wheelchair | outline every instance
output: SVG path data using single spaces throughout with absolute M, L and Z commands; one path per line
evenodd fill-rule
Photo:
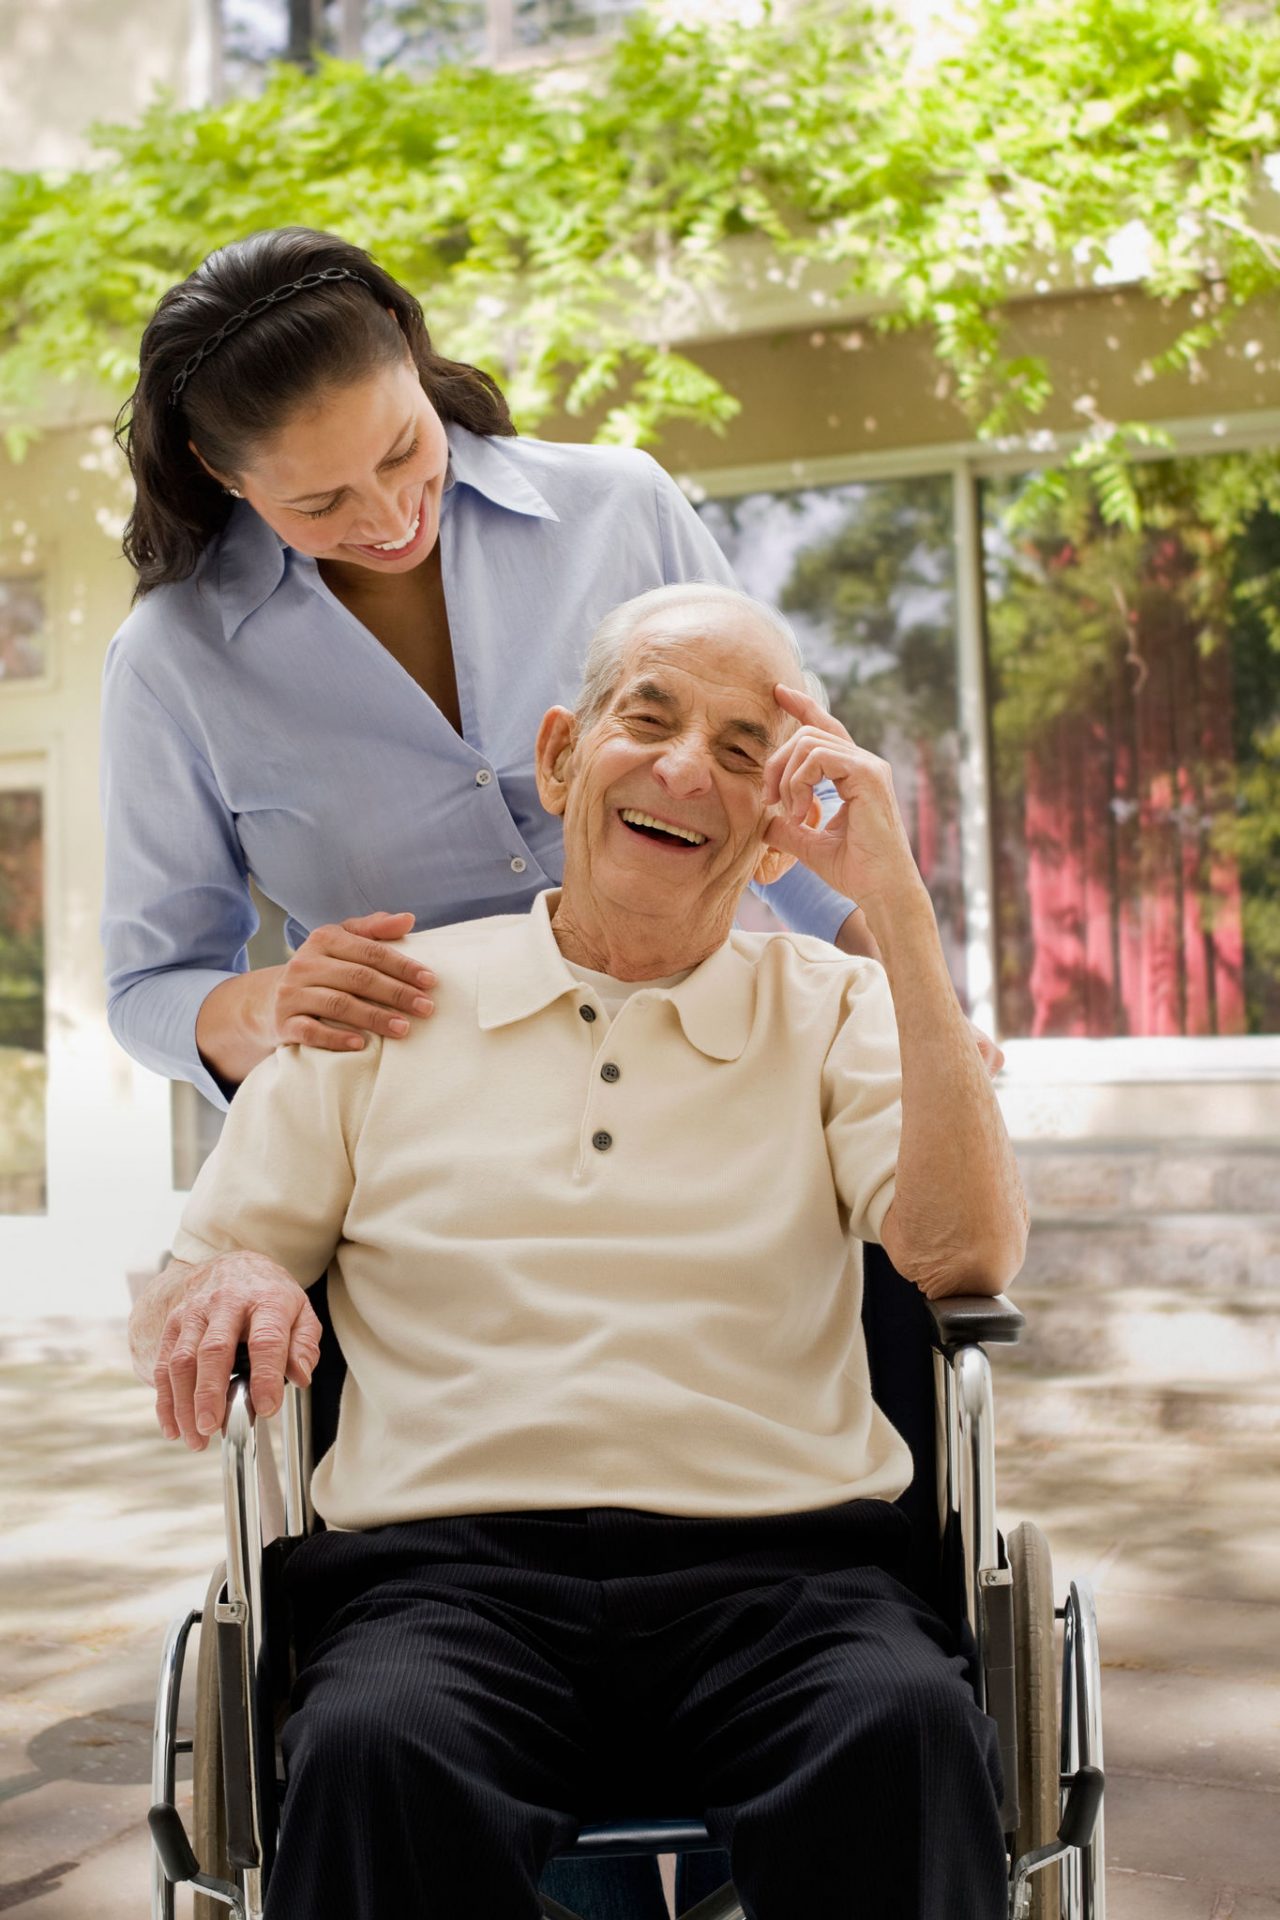
M 1016 1342 L 1025 1320 L 1003 1296 L 959 1296 L 932 1302 L 898 1274 L 878 1246 L 864 1249 L 864 1324 L 875 1400 L 911 1447 L 916 1472 L 900 1502 L 911 1521 L 911 1584 L 955 1627 L 967 1652 L 978 1702 L 997 1724 L 1005 1786 L 1002 1818 L 1009 1861 L 1009 1920 L 1105 1920 L 1100 1654 L 1094 1601 L 1088 1583 L 1076 1579 L 1056 1606 L 1049 1548 L 1040 1530 L 1025 1521 L 1002 1538 L 995 1521 L 993 1384 L 985 1346 Z M 211 1579 L 204 1606 L 173 1621 L 162 1654 L 153 1743 L 152 1920 L 174 1920 L 176 1884 L 193 1883 L 196 1920 L 261 1920 L 284 1784 L 278 1742 L 293 1674 L 293 1652 L 278 1586 L 283 1557 L 318 1524 L 310 1499 L 311 1466 L 333 1440 L 344 1362 L 334 1338 L 322 1280 L 309 1294 L 325 1329 L 321 1359 L 309 1390 L 287 1386 L 281 1416 L 285 1534 L 263 1549 L 264 1494 L 244 1348 L 233 1374 L 221 1441 L 228 1554 Z M 702 1821 L 686 1809 L 619 1809 L 617 1819 L 583 1826 L 561 1859 L 631 1854 L 719 1854 Z M 199 1625 L 194 1734 L 178 1736 L 179 1695 L 191 1629 Z M 746 1920 L 731 1882 L 687 1907 L 680 1920 Z M 177 1756 L 192 1752 L 194 1844 L 174 1804 Z M 543 1920 L 578 1920 L 571 1910 L 543 1895 Z

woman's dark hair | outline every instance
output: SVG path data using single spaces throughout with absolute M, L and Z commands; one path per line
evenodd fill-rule
M 487 436 L 515 434 L 506 402 L 492 378 L 476 368 L 442 358 L 433 349 L 419 303 L 361 249 L 331 235 L 300 227 L 259 232 L 214 251 L 189 277 L 164 295 L 141 340 L 139 383 L 118 417 L 115 436 L 125 452 L 135 484 L 135 502 L 122 545 L 138 576 L 137 594 L 191 575 L 205 547 L 227 522 L 233 503 L 190 451 L 192 440 L 212 467 L 231 476 L 242 470 L 254 447 L 279 431 L 296 408 L 319 389 L 351 384 L 399 361 L 407 342 L 423 388 L 441 418 Z M 185 364 L 229 319 L 290 282 L 327 269 L 344 269 L 356 278 L 336 279 L 299 291 L 249 318 L 200 361 L 170 405 L 172 389 Z

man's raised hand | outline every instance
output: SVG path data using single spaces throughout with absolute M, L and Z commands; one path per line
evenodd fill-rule
M 777 705 L 800 722 L 799 729 L 778 747 L 764 765 L 763 803 L 782 809 L 767 826 L 766 843 L 795 856 L 835 890 L 865 907 L 923 887 L 896 800 L 889 764 L 856 744 L 842 724 L 808 694 L 780 684 L 773 689 Z M 814 789 L 822 781 L 831 780 L 843 804 L 826 824 L 818 826 Z

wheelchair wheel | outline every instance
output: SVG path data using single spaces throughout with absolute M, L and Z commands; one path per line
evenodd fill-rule
M 1054 1839 L 1059 1823 L 1058 1663 L 1056 1654 L 1052 1564 L 1048 1543 L 1038 1528 L 1026 1521 L 1014 1528 L 1007 1538 L 1006 1551 L 1012 1576 L 1017 1697 L 1017 1727 L 1020 1822 L 1015 1841 L 1015 1858 Z M 1031 1877 L 1031 1920 L 1060 1920 L 1059 1868 L 1051 1866 Z
M 225 1564 L 217 1566 L 208 1587 L 199 1639 L 196 1673 L 195 1731 L 193 1745 L 193 1796 L 192 1841 L 202 1869 L 222 1879 L 234 1881 L 237 1877 L 227 1855 L 227 1838 L 218 1680 L 217 1637 L 214 1626 L 214 1607 L 222 1596 L 225 1580 Z M 220 1902 L 198 1891 L 194 1893 L 193 1920 L 226 1920 L 228 1909 Z

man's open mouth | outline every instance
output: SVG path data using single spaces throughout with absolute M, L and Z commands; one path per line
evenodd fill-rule
M 693 829 L 661 821 L 642 811 L 632 808 L 622 808 L 619 816 L 632 832 L 674 847 L 682 845 L 696 847 L 705 844 L 707 837 Z

